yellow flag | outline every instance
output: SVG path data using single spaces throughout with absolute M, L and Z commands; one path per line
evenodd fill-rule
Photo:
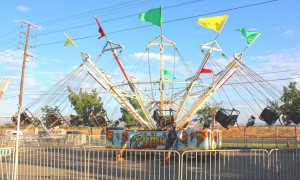
M 74 42 L 68 37 L 66 33 L 64 33 L 64 34 L 67 39 L 64 45 L 65 48 L 68 44 L 71 44 L 75 46 L 77 48 L 78 48 Z
M 200 25 L 206 28 L 211 29 L 219 33 L 222 29 L 222 28 L 226 21 L 229 15 L 228 14 L 226 15 L 220 16 L 216 16 L 203 18 L 199 18 L 198 23 Z

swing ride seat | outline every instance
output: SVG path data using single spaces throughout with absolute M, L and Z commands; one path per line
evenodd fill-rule
M 296 111 L 292 113 L 290 117 L 290 118 L 297 126 L 300 122 L 300 112 L 298 111 Z
M 47 115 L 45 118 L 45 121 L 48 123 L 50 128 L 64 124 L 62 123 L 63 119 L 54 114 L 49 114 L 51 115 Z
M 173 114 L 172 114 L 174 110 L 170 109 L 168 110 L 163 110 L 169 112 L 169 115 L 163 115 L 160 110 L 154 110 L 153 114 L 153 118 L 156 122 L 159 127 L 159 128 L 163 128 L 170 127 L 174 122 L 174 118 Z
M 238 114 L 238 111 L 233 109 L 234 110 L 219 109 L 216 114 L 215 119 L 216 121 L 220 123 L 222 127 L 227 128 L 230 126 L 234 126 L 235 122 L 236 123 L 238 116 L 239 112 Z M 229 115 L 228 111 L 232 112 Z M 233 112 L 237 113 L 237 114 L 232 114 Z
M 23 125 L 29 125 L 33 123 L 34 121 L 35 120 L 31 117 L 25 112 L 25 111 L 21 113 L 20 116 L 20 123 Z M 16 113 L 11 119 L 15 124 L 17 124 L 17 120 L 18 116 Z
M 164 116 L 159 116 L 159 125 L 161 128 L 170 127 L 174 121 L 174 119 L 173 115 L 168 115 Z
M 95 127 L 101 127 L 105 126 L 106 122 L 105 117 L 104 117 L 101 115 L 97 115 L 93 117 L 92 118 L 92 123 L 93 123 Z
M 106 115 L 106 111 L 104 112 L 100 112 L 95 115 L 91 114 L 90 115 L 91 123 L 96 127 L 102 127 L 107 126 L 107 121 L 105 117 Z
M 262 112 L 259 117 L 262 121 L 265 121 L 268 125 L 272 125 L 278 120 L 280 115 L 272 110 L 268 107 L 266 107 Z

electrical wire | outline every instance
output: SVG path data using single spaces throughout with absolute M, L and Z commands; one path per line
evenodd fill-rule
M 257 6 L 261 5 L 275 2 L 280 0 L 270 0 L 272 1 L 267 1 L 259 3 L 256 3 L 238 7 L 225 9 L 217 11 L 206 13 L 196 15 L 182 18 L 174 19 L 175 20 L 164 21 L 163 24 L 173 23 L 176 22 L 189 19 L 203 16 L 208 15 L 215 14 L 217 13 L 230 11 L 237 10 L 250 7 Z M 143 26 L 139 26 L 121 30 L 110 32 L 106 32 L 106 34 L 111 34 L 120 33 L 122 32 L 134 30 L 149 27 L 154 25 L 145 25 Z M 65 42 L 65 40 L 63 41 L 59 41 L 35 45 L 36 47 L 41 46 L 43 46 L 55 44 Z M 97 35 L 92 35 L 78 38 L 74 38 L 71 40 L 75 41 L 78 40 L 85 39 L 98 36 L 98 33 Z M 73 27 L 71 28 L 60 30 L 63 31 L 70 29 L 74 29 L 76 27 Z M 84 26 L 80 26 L 80 28 L 82 27 Z M 91 25 L 90 23 L 89 25 Z M 59 32 L 58 30 L 57 32 Z M 78 27 L 79 29 L 79 26 Z

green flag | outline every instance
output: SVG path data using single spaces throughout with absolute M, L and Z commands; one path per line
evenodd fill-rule
M 175 78 L 171 72 L 167 70 L 164 70 L 163 72 L 165 77 L 166 76 L 168 78 L 175 79 Z
M 249 47 L 258 37 L 261 33 L 256 31 L 249 31 L 243 28 L 239 29 L 236 30 L 242 33 L 241 34 L 246 38 L 246 40 Z
M 162 27 L 162 9 L 161 7 L 159 8 L 151 9 L 145 12 L 140 14 L 139 16 L 139 20 L 144 21 L 150 22 L 151 23 L 160 27 Z

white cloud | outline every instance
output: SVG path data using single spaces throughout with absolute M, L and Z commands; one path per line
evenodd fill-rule
M 274 84 L 279 85 L 277 86 L 282 87 L 282 85 L 287 85 L 290 81 L 295 81 L 299 82 L 299 78 L 300 76 L 299 72 L 300 66 L 299 62 L 300 60 L 300 52 L 298 52 L 293 48 L 291 48 L 289 52 L 289 50 L 285 49 L 281 52 L 271 54 L 252 57 L 250 58 L 249 62 L 253 61 L 252 62 L 251 65 L 253 70 L 259 74 L 264 75 L 262 76 L 266 79 L 274 80 L 279 79 L 284 79 L 281 81 L 274 81 Z
M 30 10 L 30 8 L 22 5 L 20 5 L 16 7 L 17 10 L 21 12 L 26 12 Z
M 144 58 L 147 58 L 148 57 L 148 53 L 144 54 L 146 53 L 139 52 L 138 53 L 134 53 L 128 56 L 130 57 L 134 57 L 132 58 L 138 59 L 144 56 Z M 149 53 L 149 59 L 159 61 L 160 59 L 160 54 L 158 53 Z M 175 56 L 171 55 L 164 54 L 164 61 L 169 62 L 174 62 L 174 57 Z M 175 61 L 176 61 L 180 58 L 176 56 L 175 57 Z
M 288 29 L 284 31 L 283 34 L 285 36 L 289 36 L 293 34 L 293 31 L 289 29 Z
M 296 35 L 297 35 L 296 30 L 294 28 L 286 26 L 282 27 L 280 27 L 276 28 L 276 32 L 280 33 L 282 37 L 287 37 L 285 38 L 289 37 L 292 37 Z
M 22 65 L 23 59 L 23 51 L 21 50 L 17 50 L 15 51 L 8 49 L 1 52 L 0 53 L 0 63 L 2 67 L 6 70 L 10 71 L 15 70 L 19 70 Z M 26 68 L 31 69 L 36 67 L 37 66 L 36 62 L 35 62 L 29 58 L 27 59 Z

